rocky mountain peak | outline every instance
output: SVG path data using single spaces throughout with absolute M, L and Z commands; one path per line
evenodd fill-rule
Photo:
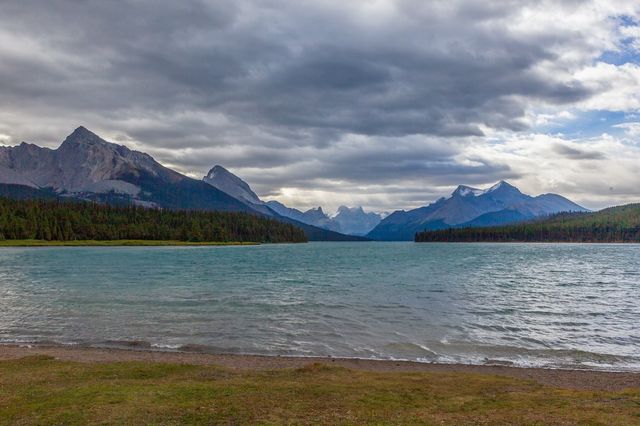
M 500 180 L 500 181 L 488 189 L 484 191 L 486 193 L 490 193 L 498 191 L 505 192 L 514 192 L 521 193 L 521 191 L 516 187 L 503 180 Z
M 213 179 L 217 177 L 217 176 L 226 175 L 231 177 L 232 176 L 240 181 L 241 179 L 234 175 L 221 165 L 215 165 L 214 167 L 210 169 L 205 178 L 206 179 Z
M 214 165 L 203 179 L 203 181 L 232 196 L 237 199 L 254 204 L 264 204 L 264 203 L 246 182 L 223 167 L 219 165 Z
M 336 214 L 336 216 L 340 214 L 346 214 L 350 213 L 359 214 L 365 214 L 364 210 L 363 210 L 362 206 L 350 207 L 342 205 L 338 207 Z
M 322 207 L 318 206 L 317 208 L 312 208 L 303 213 L 307 218 L 312 219 L 328 219 L 328 216 L 323 212 Z
M 339 206 L 337 213 L 333 218 L 333 220 L 339 223 L 341 231 L 347 233 L 355 235 L 364 235 L 374 228 L 381 221 L 381 217 L 378 213 L 370 212 L 368 213 L 360 206 L 350 208 L 346 206 Z
M 463 185 L 459 185 L 452 194 L 452 197 L 458 196 L 461 197 L 471 197 L 469 196 L 477 197 L 489 194 L 493 196 L 512 195 L 517 195 L 522 194 L 519 189 L 505 181 L 502 180 L 485 190 Z
M 34 144 L 22 143 L 19 147 L 10 148 L 0 159 L 0 166 L 12 170 L 12 182 L 16 181 L 15 176 L 22 176 L 21 181 L 30 182 L 39 187 L 74 193 L 90 192 L 95 193 L 106 193 L 111 191 L 131 195 L 138 195 L 139 189 L 136 185 L 122 180 L 122 176 L 139 175 L 146 172 L 154 176 L 161 172 L 169 179 L 178 180 L 180 175 L 163 167 L 146 154 L 131 150 L 124 146 L 108 142 L 86 128 L 81 126 L 74 130 L 57 149 L 42 148 Z
M 462 197 L 471 196 L 476 196 L 481 195 L 485 192 L 484 191 L 479 189 L 468 186 L 463 185 L 459 185 L 456 189 L 452 194 L 452 196 L 458 196 Z
M 91 131 L 84 127 L 80 126 L 73 131 L 70 135 L 66 137 L 61 146 L 61 148 L 65 146 L 84 145 L 110 145 L 110 144 Z

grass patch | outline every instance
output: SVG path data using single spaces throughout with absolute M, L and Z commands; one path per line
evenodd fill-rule
M 57 246 L 203 246 L 256 245 L 259 243 L 251 242 L 195 242 L 167 240 L 84 240 L 62 241 L 32 240 L 0 240 L 0 247 L 34 247 Z
M 475 424 L 638 424 L 640 420 L 640 389 L 616 392 L 567 390 L 543 386 L 530 381 L 485 375 L 454 373 L 378 373 L 350 370 L 317 364 L 298 369 L 242 372 L 210 366 L 131 362 L 121 363 L 79 363 L 58 361 L 48 357 L 39 356 L 0 362 L 0 424 L 111 424 L 172 423 L 353 424 L 369 423 L 382 424 L 448 423 Z

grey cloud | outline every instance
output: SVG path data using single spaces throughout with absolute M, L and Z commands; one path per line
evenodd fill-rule
M 462 164 L 455 159 L 457 148 L 448 144 L 422 143 L 416 140 L 404 141 L 403 147 L 387 145 L 391 139 L 368 140 L 369 150 L 361 150 L 358 145 L 307 150 L 305 156 L 297 161 L 286 153 L 252 150 L 245 154 L 254 159 L 251 167 L 247 168 L 243 156 L 225 158 L 225 164 L 245 178 L 261 194 L 274 194 L 280 192 L 272 189 L 293 186 L 299 189 L 332 191 L 343 194 L 356 193 L 362 195 L 367 193 L 367 188 L 386 188 L 396 196 L 401 193 L 411 206 L 416 198 L 424 202 L 432 201 L 447 193 L 441 191 L 434 197 L 429 196 L 434 187 L 447 187 L 454 182 L 481 185 L 504 179 L 514 179 L 521 176 L 507 165 L 480 158 L 472 158 L 472 164 Z M 283 158 L 288 158 L 288 165 L 276 164 Z
M 520 131 L 528 127 L 524 119 L 530 103 L 569 104 L 589 97 L 592 93 L 578 82 L 541 74 L 537 65 L 559 59 L 549 47 L 580 42 L 571 31 L 524 36 L 510 30 L 507 23 L 527 2 L 511 1 L 478 2 L 397 0 L 392 10 L 374 18 L 359 13 L 360 3 L 237 0 L 233 2 L 209 0 L 162 1 L 38 0 L 3 0 L 0 5 L 0 132 L 17 141 L 24 139 L 54 145 L 79 124 L 153 154 L 161 161 L 200 175 L 215 163 L 248 171 L 251 182 L 267 194 L 290 182 L 304 188 L 323 187 L 328 179 L 344 181 L 343 189 L 366 185 L 414 185 L 428 193 L 428 186 L 484 183 L 517 175 L 509 166 L 481 158 L 472 165 L 460 163 L 459 154 L 488 128 Z M 368 136 L 368 142 L 354 149 L 343 142 L 346 134 Z
M 576 160 L 601 160 L 606 158 L 606 155 L 603 153 L 591 150 L 586 150 L 573 147 L 564 144 L 556 143 L 553 147 L 554 152 L 565 157 L 566 158 Z
M 539 98 L 554 103 L 573 102 L 590 94 L 576 82 L 557 81 L 531 71 L 539 61 L 554 59 L 537 40 L 524 40 L 511 36 L 502 23 L 486 29 L 477 23 L 518 10 L 514 5 L 490 8 L 474 17 L 466 3 L 459 3 L 451 22 L 439 22 L 438 9 L 434 7 L 429 20 L 397 34 L 395 28 L 382 24 L 359 32 L 355 25 L 358 16 L 320 15 L 320 21 L 304 13 L 301 8 L 322 11 L 321 3 L 301 6 L 284 2 L 271 2 L 281 12 L 274 14 L 258 3 L 198 2 L 160 3 L 153 1 L 121 2 L 76 1 L 46 2 L 9 0 L 2 5 L 3 26 L 19 36 L 24 33 L 61 57 L 56 61 L 33 57 L 26 61 L 4 61 L 2 78 L 34 76 L 26 86 L 10 81 L 5 95 L 21 98 L 40 99 L 55 96 L 65 108 L 103 108 L 128 114 L 134 107 L 171 112 L 188 107 L 219 111 L 249 123 L 305 129 L 323 128 L 370 135 L 434 134 L 447 136 L 480 135 L 479 124 L 519 130 L 524 107 L 513 96 Z M 335 31 L 322 32 L 327 19 L 344 23 Z

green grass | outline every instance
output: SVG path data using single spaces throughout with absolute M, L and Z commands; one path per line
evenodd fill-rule
M 456 373 L 374 373 L 313 364 L 301 369 L 243 372 L 208 366 L 132 362 L 120 363 L 79 363 L 58 361 L 45 355 L 0 362 L 0 424 L 181 424 L 185 423 L 264 424 L 523 424 L 640 424 L 640 389 L 617 392 L 568 390 L 543 386 L 531 381 L 484 375 Z
M 194 242 L 184 241 L 162 240 L 83 240 L 61 241 L 33 240 L 0 240 L 0 247 L 30 247 L 53 246 L 216 246 L 239 245 L 256 245 L 259 243 L 249 242 Z

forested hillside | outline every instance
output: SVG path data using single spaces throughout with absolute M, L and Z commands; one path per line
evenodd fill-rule
M 134 206 L 112 206 L 87 202 L 50 200 L 20 200 L 0 198 L 0 239 L 32 239 L 58 241 L 85 240 L 167 240 L 205 242 L 305 242 L 306 238 L 302 230 L 292 225 L 246 213 L 233 212 L 178 211 L 151 209 Z
M 640 204 L 630 204 L 622 206 L 614 207 L 591 213 L 569 213 L 553 215 L 545 219 L 497 227 L 454 228 L 445 230 L 421 232 L 416 234 L 415 242 L 640 242 Z

